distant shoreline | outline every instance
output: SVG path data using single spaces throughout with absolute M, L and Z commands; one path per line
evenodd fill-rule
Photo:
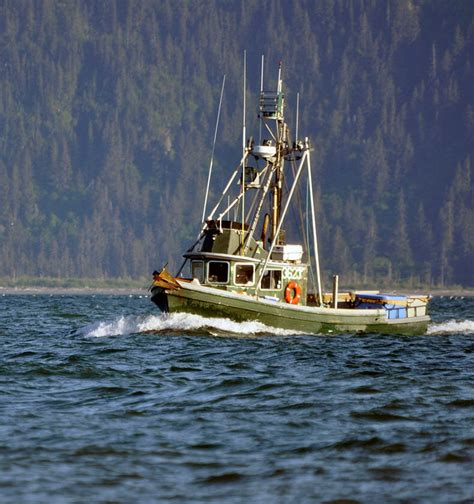
M 150 291 L 146 289 L 121 287 L 111 288 L 65 287 L 4 287 L 0 286 L 0 295 L 80 295 L 137 295 L 148 296 Z M 384 292 L 391 292 L 405 294 L 419 294 L 437 296 L 461 296 L 474 297 L 474 289 L 415 289 L 411 290 L 405 289 L 381 290 Z
M 146 289 L 116 287 L 118 288 L 102 288 L 72 287 L 0 287 L 0 295 L 71 295 L 142 295 L 147 296 L 150 292 Z

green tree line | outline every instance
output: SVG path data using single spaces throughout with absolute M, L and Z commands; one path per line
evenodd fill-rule
M 385 0 L 261 0 L 159 0 L 0 0 L 0 276 L 132 278 L 144 277 L 167 261 L 177 266 L 180 254 L 194 240 L 200 220 L 221 81 L 226 74 L 226 87 L 215 161 L 216 185 L 223 181 L 238 161 L 242 110 L 242 53 L 248 50 L 248 115 L 256 108 L 261 54 L 265 54 L 267 83 L 273 86 L 278 62 L 282 61 L 287 101 L 294 109 L 296 92 L 301 93 L 300 130 L 312 140 L 322 265 L 328 275 L 337 271 L 347 284 L 382 282 L 412 285 L 474 285 L 474 199 L 472 177 L 474 134 L 473 68 L 474 4 L 469 0 Z M 248 130 L 257 124 L 249 118 Z

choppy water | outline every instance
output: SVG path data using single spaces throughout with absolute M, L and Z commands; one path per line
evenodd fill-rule
M 0 502 L 157 502 L 302 503 L 306 502 L 415 503 L 474 502 L 474 298 L 435 298 L 432 304 L 433 321 L 426 336 L 415 337 L 370 335 L 315 336 L 277 332 L 255 323 L 239 324 L 184 315 L 161 318 L 145 296 L 0 296 Z

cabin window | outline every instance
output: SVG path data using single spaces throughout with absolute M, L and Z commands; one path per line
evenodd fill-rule
M 252 285 L 254 282 L 254 265 L 250 264 L 236 264 L 235 269 L 235 284 L 240 285 Z
M 191 275 L 193 279 L 197 279 L 200 283 L 204 283 L 204 265 L 203 261 L 192 261 L 191 264 Z
M 217 261 L 210 261 L 208 264 L 208 281 L 212 283 L 228 283 L 229 279 L 229 263 L 225 262 Z
M 276 290 L 281 290 L 281 280 L 282 274 L 281 270 L 266 270 L 262 278 L 261 283 L 261 289 Z

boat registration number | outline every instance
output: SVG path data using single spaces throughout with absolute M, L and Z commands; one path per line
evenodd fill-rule
M 303 279 L 303 275 L 304 269 L 302 268 L 284 268 L 282 273 L 283 279 L 288 280 L 299 280 Z

